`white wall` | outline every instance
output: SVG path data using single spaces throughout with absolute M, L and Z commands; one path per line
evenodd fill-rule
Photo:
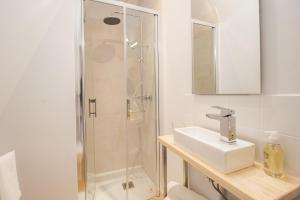
M 190 66 L 192 65 L 191 48 L 191 11 L 190 13 L 191 6 L 190 1 L 182 0 L 162 0 L 161 9 L 161 21 L 160 25 L 161 37 L 160 52 L 159 91 L 159 96 L 160 100 L 159 104 L 160 112 L 160 123 L 161 133 L 169 133 L 172 129 L 172 121 L 179 117 L 184 117 L 184 113 L 189 113 L 189 104 L 185 104 L 186 100 L 185 93 L 192 93 L 192 69 Z M 175 167 L 169 167 L 168 171 L 169 179 L 180 181 L 182 177 Z M 177 160 L 169 154 L 169 163 L 173 163 L 178 162 L 176 166 L 180 167 L 180 161 Z M 178 169 L 180 173 L 182 171 Z
M 296 0 L 289 1 L 279 0 L 267 0 L 261 1 L 262 65 L 263 95 L 245 95 L 199 96 L 191 95 L 191 63 L 189 18 L 191 14 L 190 1 L 182 0 L 163 0 L 162 7 L 162 59 L 160 77 L 160 85 L 161 133 L 166 134 L 172 133 L 173 126 L 187 125 L 192 123 L 218 130 L 219 126 L 218 122 L 205 118 L 206 113 L 217 112 L 209 106 L 218 105 L 236 109 L 238 137 L 257 143 L 257 161 L 262 159 L 262 148 L 268 136 L 262 132 L 266 130 L 278 130 L 283 133 L 282 142 L 286 157 L 286 171 L 300 178 L 300 161 L 297 157 L 297 152 L 300 152 L 300 109 L 299 76 L 300 72 L 299 61 L 299 55 L 300 40 L 299 36 L 300 27 L 294 25 L 300 22 L 300 14 L 295 9 L 300 7 L 300 2 Z M 192 189 L 205 194 L 212 199 L 217 199 L 216 195 L 207 183 L 205 187 L 205 178 L 195 171 L 191 171 Z M 180 180 L 181 167 L 179 161 L 172 156 L 169 160 L 169 180 Z M 280 26 L 284 21 L 285 25 Z
M 70 0 L 31 0 L 27 1 L 5 1 L 1 3 L 0 12 L 1 35 L 0 40 L 0 89 L 1 93 L 0 104 L 0 155 L 14 149 L 16 150 L 17 166 L 22 193 L 22 200 L 72 200 L 77 198 L 76 163 L 75 149 L 76 145 L 75 105 L 74 30 L 74 1 Z

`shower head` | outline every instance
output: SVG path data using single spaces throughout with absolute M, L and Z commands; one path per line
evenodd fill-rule
M 120 18 L 113 16 L 116 15 L 124 15 L 124 13 L 123 12 L 115 11 L 116 12 L 112 12 L 111 15 L 112 16 L 106 17 L 104 18 L 103 21 L 105 24 L 110 25 L 116 25 L 120 23 L 121 22 Z M 141 16 L 139 16 L 132 14 L 126 13 L 127 16 L 135 17 L 139 19 L 140 21 Z
M 103 19 L 103 22 L 108 25 L 116 25 L 120 23 L 122 21 L 117 17 L 109 16 L 111 17 L 107 17 Z

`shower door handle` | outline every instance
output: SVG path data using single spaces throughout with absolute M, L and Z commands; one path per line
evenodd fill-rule
M 96 116 L 97 118 L 97 109 L 96 102 L 96 98 L 92 99 L 89 99 L 89 116 L 90 118 L 93 114 L 95 118 Z M 92 107 L 93 107 L 93 111 L 92 112 Z M 92 106 L 93 104 L 94 106 Z

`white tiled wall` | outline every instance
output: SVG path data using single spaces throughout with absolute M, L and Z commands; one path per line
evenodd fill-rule
M 300 158 L 298 154 L 300 150 L 300 102 L 299 81 L 300 67 L 299 52 L 300 42 L 299 35 L 300 27 L 293 25 L 300 22 L 300 13 L 293 10 L 300 7 L 300 2 L 296 0 L 289 1 L 279 0 L 265 0 L 261 2 L 262 69 L 263 95 L 234 95 L 212 96 L 199 96 L 191 95 L 191 66 L 190 37 L 188 33 L 175 30 L 189 30 L 190 9 L 185 1 L 175 0 L 165 0 L 162 7 L 162 15 L 163 55 L 161 65 L 160 81 L 161 87 L 160 91 L 161 131 L 165 134 L 172 133 L 173 125 L 195 123 L 213 129 L 219 129 L 218 122 L 205 118 L 206 113 L 217 112 L 209 106 L 218 105 L 233 108 L 236 112 L 238 137 L 254 142 L 257 146 L 256 160 L 262 160 L 262 149 L 267 137 L 263 130 L 279 130 L 282 134 L 282 143 L 286 156 L 286 171 L 300 178 Z M 192 188 L 204 194 L 211 199 L 218 199 L 217 195 L 209 187 L 202 175 L 192 170 Z M 179 161 L 170 155 L 169 161 L 172 167 L 169 171 L 169 179 L 180 180 L 181 167 Z M 176 16 L 181 13 L 180 19 Z M 174 18 L 178 19 L 172 22 Z

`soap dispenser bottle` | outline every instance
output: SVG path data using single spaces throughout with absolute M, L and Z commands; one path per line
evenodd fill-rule
M 280 144 L 280 135 L 275 131 L 265 131 L 267 132 L 264 132 L 269 134 L 268 141 L 264 148 L 264 169 L 265 173 L 273 177 L 280 178 L 284 176 L 284 153 L 282 148 Z

